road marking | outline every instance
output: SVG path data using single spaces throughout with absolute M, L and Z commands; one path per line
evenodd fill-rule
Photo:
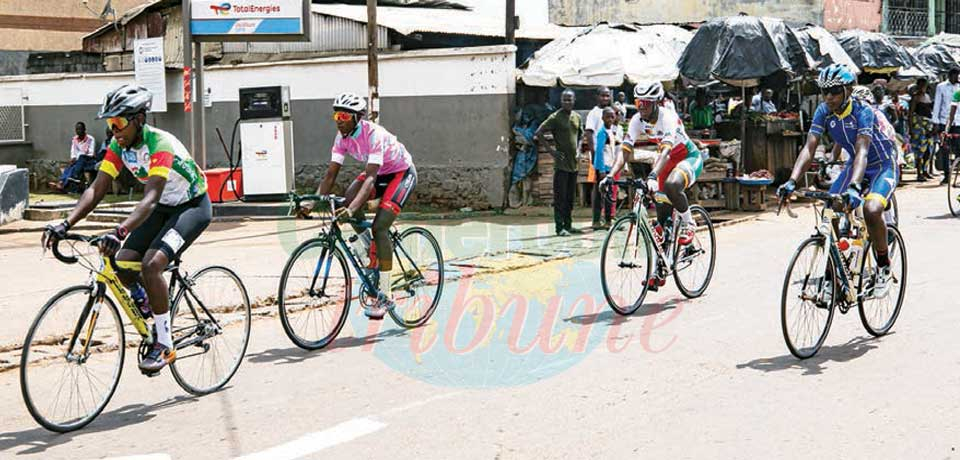
M 149 454 L 145 455 L 140 455 L 117 457 L 113 457 L 103 460 L 172 460 L 171 456 L 167 454 Z
M 376 432 L 387 426 L 386 424 L 369 418 L 356 418 L 325 430 L 309 434 L 290 442 L 259 452 L 237 458 L 236 460 L 291 460 L 303 457 L 333 446 Z
M 305 435 L 293 441 L 255 453 L 236 458 L 235 460 L 294 460 L 320 451 L 373 433 L 385 428 L 387 424 L 378 420 L 380 418 L 389 416 L 437 401 L 459 395 L 463 392 L 452 392 L 433 396 L 419 401 L 384 411 L 376 415 L 355 418 L 322 431 Z

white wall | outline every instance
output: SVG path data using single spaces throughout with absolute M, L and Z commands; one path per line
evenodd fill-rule
M 381 56 L 379 73 L 381 97 L 513 94 L 515 90 L 514 48 L 505 46 L 412 51 Z M 213 102 L 237 101 L 239 88 L 282 84 L 291 86 L 291 98 L 295 100 L 328 99 L 343 91 L 353 91 L 365 95 L 367 91 L 367 68 L 365 56 L 349 56 L 280 63 L 249 64 L 238 66 L 212 66 L 205 71 L 205 86 L 210 89 Z M 110 90 L 135 80 L 132 72 L 103 74 L 61 74 L 0 77 L 0 88 L 19 88 L 24 91 L 26 106 L 99 105 Z M 167 71 L 167 103 L 183 103 L 182 72 Z

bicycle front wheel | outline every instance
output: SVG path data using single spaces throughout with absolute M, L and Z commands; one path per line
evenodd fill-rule
M 434 237 L 426 228 L 412 227 L 403 231 L 398 238 L 399 244 L 394 247 L 394 262 L 391 274 L 391 287 L 395 308 L 389 311 L 390 316 L 399 325 L 407 328 L 418 327 L 427 322 L 436 309 L 442 294 L 444 279 L 444 263 L 440 246 Z
M 623 315 L 630 315 L 640 307 L 647 292 L 647 281 L 650 277 L 653 264 L 650 239 L 648 235 L 638 223 L 636 214 L 631 213 L 616 220 L 606 236 L 601 250 L 600 273 L 602 289 L 607 302 L 616 313 Z
M 278 303 L 280 320 L 286 334 L 296 346 L 307 350 L 316 350 L 326 347 L 337 337 L 347 318 L 351 296 L 351 279 L 346 260 L 343 253 L 323 239 L 312 239 L 303 243 L 295 250 L 283 269 L 278 291 Z
M 693 241 L 689 244 L 682 247 L 674 240 L 674 261 L 673 274 L 678 288 L 683 295 L 688 298 L 695 298 L 702 295 L 711 281 L 716 259 L 715 233 L 713 225 L 708 212 L 702 206 L 690 206 L 689 208 L 696 224 L 696 229 Z
M 824 238 L 820 237 L 811 237 L 803 242 L 789 264 L 783 287 L 781 303 L 781 322 L 783 337 L 788 348 L 795 357 L 805 359 L 815 355 L 824 342 L 833 319 L 839 286 L 835 273 L 835 269 Z
M 20 366 L 21 393 L 29 413 L 44 428 L 57 432 L 69 432 L 86 426 L 101 413 L 113 395 L 120 379 L 125 349 L 122 323 L 117 308 L 109 297 L 94 295 L 92 286 L 74 286 L 61 291 L 49 300 L 39 313 L 27 333 L 22 351 Z
M 947 192 L 948 194 L 948 204 L 951 214 L 955 217 L 960 217 L 960 158 L 956 158 L 951 167 L 950 172 L 951 176 L 948 182 Z
M 875 280 L 877 263 L 868 247 L 864 251 L 870 253 L 863 257 L 859 287 L 860 297 L 858 304 L 861 321 L 867 332 L 874 336 L 879 336 L 887 334 L 897 319 L 901 309 L 905 294 L 907 275 L 907 258 L 902 236 L 896 227 L 888 225 L 888 257 L 890 261 L 891 277 L 888 291 L 883 296 L 876 296 L 872 291 Z
M 251 323 L 251 313 L 249 300 L 246 289 L 239 277 L 230 269 L 220 266 L 207 266 L 186 280 L 171 306 L 171 330 L 178 357 L 170 366 L 175 380 L 186 391 L 195 395 L 209 394 L 222 388 L 236 372 L 245 354 L 249 338 Z

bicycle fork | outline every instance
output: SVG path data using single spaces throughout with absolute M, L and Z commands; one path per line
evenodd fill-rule
M 68 346 L 66 358 L 68 362 L 75 362 L 82 365 L 90 355 L 90 346 L 92 337 L 99 315 L 102 303 L 102 299 L 104 288 L 103 284 L 98 283 L 96 292 L 89 296 L 86 304 L 78 320 Z M 74 347 L 82 335 L 83 337 L 83 349 L 78 353 L 74 353 Z M 86 331 L 83 330 L 86 325 Z

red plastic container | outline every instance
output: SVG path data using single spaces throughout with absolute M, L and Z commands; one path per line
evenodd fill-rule
M 242 168 L 237 168 L 230 177 L 230 168 L 217 168 L 204 171 L 206 177 L 209 197 L 213 203 L 220 203 L 226 201 L 234 201 L 238 200 L 238 195 L 242 196 Z M 227 182 L 226 186 L 222 185 Z

